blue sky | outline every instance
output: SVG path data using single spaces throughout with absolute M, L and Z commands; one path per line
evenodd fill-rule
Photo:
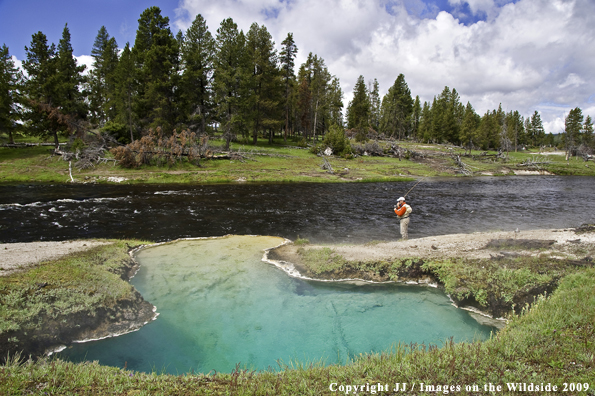
M 126 42 L 134 43 L 137 21 L 143 10 L 154 5 L 161 8 L 162 14 L 169 17 L 172 31 L 185 30 L 198 13 L 204 16 L 213 35 L 223 18 L 232 17 L 241 29 L 247 30 L 253 21 L 265 25 L 278 45 L 289 32 L 293 33 L 299 49 L 297 63 L 302 63 L 311 51 L 323 58 L 331 73 L 339 77 L 345 94 L 344 104 L 350 100 L 352 87 L 360 74 L 368 81 L 378 78 L 382 94 L 386 92 L 400 73 L 404 74 L 413 95 L 419 95 L 422 101 L 430 101 L 446 86 L 457 89 L 464 103 L 469 100 L 479 114 L 502 105 L 505 110 L 518 110 L 526 117 L 536 110 L 541 113 L 547 131 L 556 133 L 563 129 L 564 117 L 572 107 L 581 107 L 585 114 L 595 115 L 595 47 L 591 44 L 595 33 L 595 1 L 591 0 L 178 0 L 172 1 L 76 0 L 0 0 L 0 44 L 5 43 L 18 61 L 26 58 L 24 47 L 30 43 L 32 34 L 42 30 L 49 42 L 58 43 L 65 24 L 69 25 L 74 52 L 80 62 L 90 64 L 90 52 L 99 28 L 104 25 L 122 49 Z
M 74 53 L 78 56 L 90 54 L 97 33 L 101 26 L 106 26 L 108 33 L 116 39 L 120 47 L 124 46 L 127 41 L 134 43 L 135 34 L 138 24 L 138 19 L 143 10 L 154 5 L 160 7 L 163 15 L 173 18 L 178 5 L 178 1 L 165 1 L 161 0 L 145 1 L 105 0 L 98 1 L 80 0 L 41 1 L 37 0 L 0 0 L 0 41 L 9 46 L 10 53 L 21 59 L 25 59 L 25 52 L 24 47 L 30 44 L 32 35 L 40 30 L 48 37 L 48 41 L 57 44 L 61 37 L 64 26 L 67 22 L 71 33 Z

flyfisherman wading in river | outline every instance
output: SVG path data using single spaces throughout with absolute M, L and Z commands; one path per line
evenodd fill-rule
M 412 208 L 406 203 L 404 197 L 400 197 L 397 204 L 394 208 L 394 210 L 400 220 L 400 232 L 403 240 L 408 240 L 408 226 L 410 221 L 409 217 L 411 212 L 412 212 Z

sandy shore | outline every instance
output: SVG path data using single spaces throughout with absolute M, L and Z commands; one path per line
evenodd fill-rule
M 410 257 L 428 258 L 447 257 L 488 258 L 495 255 L 494 250 L 484 249 L 490 241 L 499 239 L 555 241 L 558 246 L 576 244 L 580 238 L 580 243 L 595 243 L 595 233 L 576 234 L 573 229 L 545 229 L 543 230 L 531 230 L 515 232 L 481 232 L 469 234 L 452 234 L 383 243 L 358 245 L 334 246 L 335 252 L 350 261 L 369 260 Z
M 467 234 L 455 234 L 435 236 L 399 241 L 353 245 L 332 245 L 334 251 L 350 261 L 386 260 L 391 258 L 408 257 L 430 258 L 445 257 L 487 258 L 499 253 L 485 248 L 489 241 L 496 239 L 513 239 L 554 241 L 558 248 L 567 245 L 571 246 L 579 243 L 595 244 L 595 233 L 576 234 L 573 228 L 563 229 L 532 230 L 516 232 L 486 232 Z M 54 259 L 73 252 L 85 250 L 100 245 L 108 243 L 104 241 L 80 240 L 81 241 L 38 242 L 0 244 L 0 276 L 7 275 L 17 270 L 35 265 L 45 260 Z M 296 254 L 297 246 L 290 244 L 283 247 L 277 252 L 290 262 L 299 261 Z M 322 247 L 317 245 L 307 245 L 307 249 Z
M 52 242 L 46 241 L 22 243 L 14 243 L 0 244 L 0 276 L 5 276 L 17 270 L 33 266 L 43 261 L 55 259 L 68 254 L 79 251 L 83 251 L 96 246 L 106 244 L 109 242 L 88 240 L 83 240 L 79 241 L 66 241 Z
M 531 255 L 548 253 L 553 256 L 558 255 L 562 258 L 581 258 L 575 257 L 574 250 L 578 247 L 595 247 L 595 236 L 593 232 L 577 234 L 574 228 L 568 229 L 551 229 L 497 232 L 480 232 L 468 234 L 454 234 L 434 236 L 415 239 L 353 245 L 321 245 L 309 244 L 302 247 L 307 250 L 313 250 L 325 247 L 331 247 L 336 254 L 351 262 L 362 262 L 385 261 L 401 258 L 412 258 L 431 259 L 448 258 L 487 259 L 522 253 Z M 300 246 L 288 244 L 272 250 L 269 254 L 269 258 L 281 263 L 287 263 L 292 271 L 296 271 L 300 274 L 304 274 L 308 271 L 298 250 Z M 487 245 L 496 241 L 504 241 L 503 248 L 489 248 Z M 525 243 L 541 245 L 538 248 L 522 248 Z M 508 252 L 506 245 L 511 246 L 516 243 L 520 244 L 516 248 L 512 248 L 512 252 Z

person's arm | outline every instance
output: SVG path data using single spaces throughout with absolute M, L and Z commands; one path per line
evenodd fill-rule
M 395 213 L 399 216 L 403 216 L 405 214 L 406 210 L 406 209 L 405 205 L 401 205 L 399 203 L 395 209 L 394 208 Z

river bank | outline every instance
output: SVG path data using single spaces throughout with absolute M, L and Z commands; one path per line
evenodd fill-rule
M 422 144 L 410 141 L 374 141 L 369 143 L 377 148 L 377 152 L 366 152 L 349 159 L 337 156 L 322 157 L 305 148 L 296 147 L 294 142 L 270 144 L 261 139 L 256 146 L 232 143 L 230 150 L 238 155 L 236 159 L 205 159 L 193 164 L 186 161 L 166 166 L 145 165 L 129 169 L 117 165 L 112 161 L 99 163 L 84 169 L 78 169 L 76 163 L 64 161 L 60 156 L 53 156 L 47 147 L 0 148 L 0 183 L 66 183 L 139 184 L 172 183 L 178 184 L 213 183 L 268 183 L 307 182 L 326 183 L 406 181 L 421 177 L 472 176 L 559 175 L 595 176 L 595 165 L 590 161 L 585 162 L 582 158 L 565 159 L 564 152 L 550 149 L 546 152 L 533 150 L 505 153 L 493 151 L 472 151 L 469 155 L 464 149 L 450 145 Z M 400 156 L 391 154 L 393 146 L 399 147 Z M 210 144 L 219 149 L 223 142 L 214 140 Z
M 482 313 L 496 319 L 510 316 L 513 312 L 518 314 L 528 307 L 541 295 L 553 293 L 561 278 L 581 268 L 593 267 L 595 251 L 595 234 L 591 225 L 576 228 L 444 235 L 390 242 L 376 242 L 360 245 L 311 245 L 305 241 L 283 245 L 268 252 L 267 259 L 294 276 L 332 281 L 358 280 L 372 282 L 385 282 L 392 281 L 413 284 L 433 284 L 443 288 L 457 306 Z
M 592 225 L 577 228 L 443 235 L 392 242 L 374 242 L 356 245 L 312 245 L 303 240 L 285 244 L 267 251 L 265 258 L 293 276 L 328 281 L 403 282 L 413 284 L 432 284 L 443 288 L 457 306 L 479 312 L 494 319 L 510 318 L 513 312 L 519 314 L 541 296 L 551 294 L 563 277 L 580 269 L 592 267 L 595 253 L 595 233 Z M 9 315 L 4 314 L 0 342 L 3 355 L 21 350 L 27 354 L 42 355 L 47 350 L 75 341 L 107 337 L 135 330 L 155 318 L 154 307 L 126 282 L 136 270 L 136 264 L 127 253 L 138 241 L 113 241 L 89 240 L 81 241 L 17 243 L 0 245 L 0 256 L 3 260 L 1 283 L 11 302 L 6 304 Z M 101 285 L 89 284 L 89 278 L 101 279 Z M 72 268 L 70 276 L 64 275 L 64 268 Z M 62 312 L 56 311 L 55 304 L 62 306 Z
M 413 383 L 433 385 L 434 392 L 437 385 L 460 385 L 464 394 L 479 394 L 486 383 L 506 389 L 507 383 L 550 384 L 560 391 L 581 388 L 591 395 L 595 378 L 595 345 L 592 341 L 595 330 L 592 319 L 595 315 L 595 269 L 585 266 L 574 266 L 572 271 L 559 278 L 558 287 L 546 298 L 540 296 L 530 309 L 522 311 L 520 315 L 511 315 L 507 326 L 488 341 L 456 344 L 445 340 L 443 345 L 397 345 L 389 351 L 353 357 L 351 364 L 326 366 L 315 363 L 298 362 L 280 365 L 278 370 L 255 372 L 243 369 L 240 365 L 233 373 L 161 375 L 157 372 L 146 374 L 119 368 L 102 366 L 96 363 L 75 364 L 57 359 L 41 359 L 22 363 L 12 358 L 0 367 L 0 391 L 4 394 L 17 394 L 46 392 L 50 394 L 106 395 L 115 392 L 125 394 L 228 394 L 247 395 L 272 393 L 280 395 L 309 394 L 337 394 L 329 389 L 332 384 L 386 384 L 405 383 L 410 394 L 427 394 L 418 386 L 412 389 Z M 593 227 L 585 227 L 586 235 L 576 230 L 560 231 L 561 235 L 574 232 L 583 253 L 570 249 L 575 244 L 570 233 L 564 243 L 556 242 L 552 245 L 568 245 L 568 254 L 589 254 L 591 247 L 584 242 L 592 238 Z M 96 263 L 97 252 L 91 249 L 86 252 L 86 259 Z M 130 247 L 121 242 L 117 250 L 127 253 Z M 479 273 L 471 271 L 466 275 L 471 278 Z M 27 272 L 35 271 L 37 267 L 31 266 Z M 15 274 L 0 279 L 14 279 Z M 438 237 L 433 246 L 442 241 Z M 101 246 L 93 249 L 105 249 Z
M 3 267 L 0 279 L 0 302 L 2 306 L 0 318 L 0 358 L 3 362 L 9 356 L 39 357 L 71 343 L 114 336 L 136 330 L 156 317 L 155 307 L 144 299 L 127 281 L 139 268 L 127 251 L 140 241 L 92 241 L 41 242 L 10 244 L 2 244 Z

